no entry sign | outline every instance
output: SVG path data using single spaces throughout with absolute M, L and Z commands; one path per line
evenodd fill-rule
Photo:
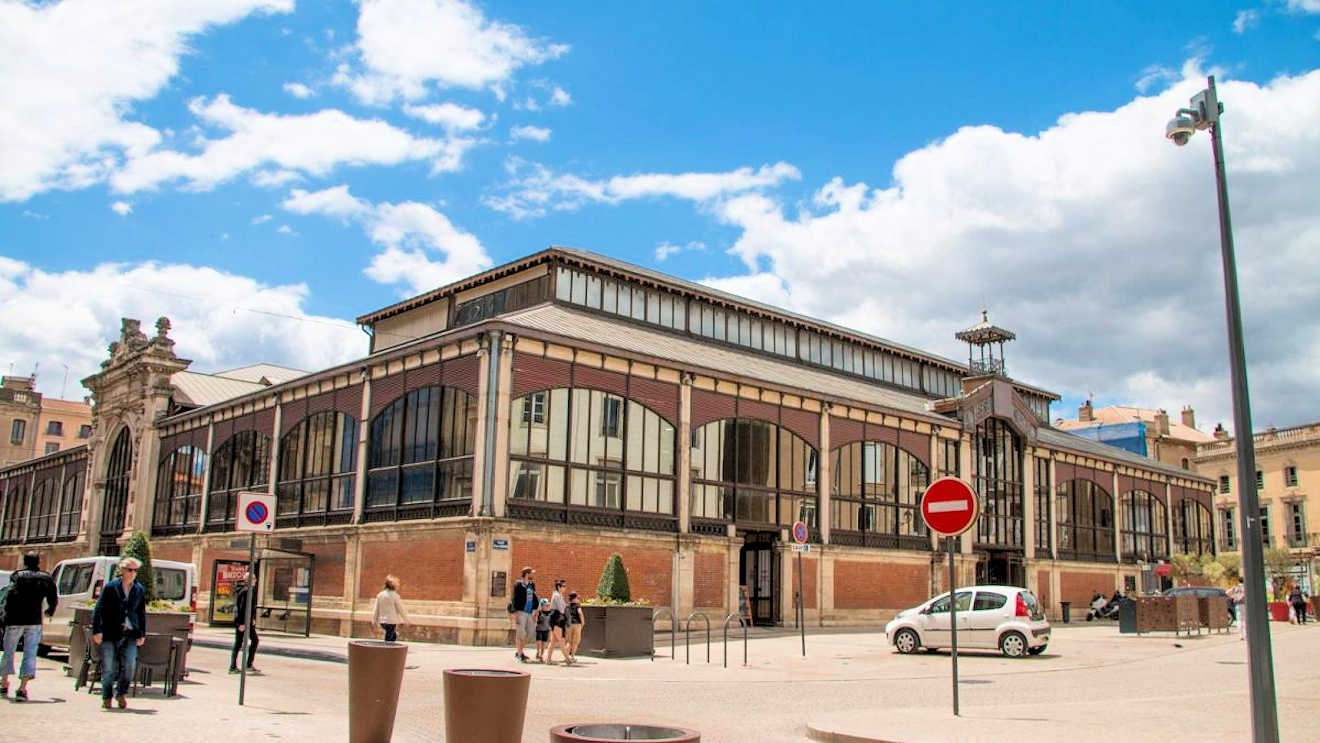
M 956 477 L 944 477 L 931 484 L 924 493 L 921 502 L 921 510 L 923 518 L 930 529 L 943 536 L 955 536 L 963 533 L 974 524 L 979 514 L 979 501 L 973 489 L 966 483 Z
M 237 514 L 235 526 L 236 530 L 242 532 L 270 532 L 274 530 L 276 498 L 266 493 L 248 492 L 238 493 Z

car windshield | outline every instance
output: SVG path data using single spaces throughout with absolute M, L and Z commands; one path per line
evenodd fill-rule
M 154 571 L 155 577 L 154 581 L 156 598 L 171 601 L 182 601 L 187 597 L 186 572 L 182 569 L 156 567 Z

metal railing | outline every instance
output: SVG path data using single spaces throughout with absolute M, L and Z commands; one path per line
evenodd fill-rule
M 710 621 L 705 613 L 698 611 L 693 611 L 687 617 L 684 624 L 685 636 L 685 648 L 686 658 L 685 663 L 690 664 L 690 625 L 693 618 L 698 616 L 702 618 L 705 623 L 706 644 L 707 658 L 706 662 L 710 663 Z
M 675 647 L 677 628 L 677 623 L 676 616 L 672 610 L 668 608 L 663 607 L 653 612 L 652 621 L 653 627 L 652 631 L 653 637 L 655 632 L 655 622 L 667 613 L 671 621 L 671 660 L 676 660 L 676 652 Z M 654 649 L 651 656 L 652 661 L 654 661 L 655 654 Z
M 740 615 L 735 613 L 727 615 L 722 625 L 723 639 L 723 647 L 724 653 L 723 666 L 727 669 L 728 651 L 728 637 L 727 633 L 728 627 L 729 620 L 738 620 L 742 629 L 744 646 L 744 661 L 743 665 L 746 666 L 748 661 L 747 632 L 747 623 L 743 621 Z

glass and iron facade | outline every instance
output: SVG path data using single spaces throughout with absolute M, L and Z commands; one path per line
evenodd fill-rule
M 691 467 L 692 517 L 695 523 L 731 523 L 750 531 L 781 528 L 801 519 L 813 530 L 817 528 L 817 450 L 796 434 L 769 421 L 744 418 L 729 418 L 710 422 L 693 430 Z

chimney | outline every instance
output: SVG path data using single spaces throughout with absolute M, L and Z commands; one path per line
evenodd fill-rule
M 1229 436 L 1222 422 L 1216 424 L 1215 428 L 1213 432 L 1213 437 L 1217 440 L 1227 440 Z
M 1079 407 L 1078 412 L 1078 420 L 1082 422 L 1089 422 L 1094 420 L 1093 410 L 1091 401 L 1089 398 L 1084 404 Z
M 1190 406 L 1184 406 L 1181 412 L 1181 421 L 1183 425 L 1195 429 L 1195 417 L 1193 408 Z
M 1159 409 L 1154 419 L 1157 430 L 1160 435 L 1169 435 L 1170 431 L 1169 420 L 1167 412 L 1163 409 Z

